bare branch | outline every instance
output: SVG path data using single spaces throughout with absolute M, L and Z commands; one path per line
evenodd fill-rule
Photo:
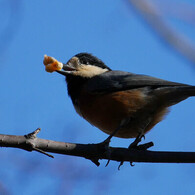
M 195 152 L 162 152 L 156 151 L 140 150 L 121 148 L 111 147 L 107 150 L 104 148 L 102 148 L 102 144 L 79 144 L 60 142 L 49 140 L 37 138 L 36 135 L 38 133 L 36 129 L 36 131 L 30 134 L 24 136 L 6 135 L 0 134 L 0 146 L 5 147 L 11 147 L 23 149 L 27 151 L 37 151 L 50 156 L 52 155 L 45 153 L 48 152 L 83 157 L 89 159 L 93 162 L 98 166 L 99 164 L 98 159 L 104 159 L 116 161 L 142 162 L 159 163 L 195 163 Z
M 161 8 L 163 16 L 169 16 L 180 19 L 183 22 L 190 23 L 188 24 L 194 25 L 195 23 L 195 6 L 191 3 L 186 1 L 186 2 L 183 1 L 182 3 L 181 1 L 179 2 L 166 0 L 162 1 L 157 1 L 155 0 L 155 4 L 157 4 L 157 6 Z

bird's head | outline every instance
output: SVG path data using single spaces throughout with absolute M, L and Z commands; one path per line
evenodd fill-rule
M 94 56 L 88 53 L 79 53 L 71 58 L 66 64 L 64 64 L 51 57 L 45 55 L 44 58 L 44 64 L 46 67 L 46 71 L 51 72 L 55 71 L 67 77 L 72 76 L 86 78 L 91 78 L 94 76 L 101 74 L 110 70 L 112 70 L 104 64 L 101 60 Z

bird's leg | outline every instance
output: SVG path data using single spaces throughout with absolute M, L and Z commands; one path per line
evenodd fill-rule
M 140 129 L 142 130 L 138 133 L 138 135 L 134 141 L 129 145 L 128 149 L 131 150 L 131 149 L 138 150 L 146 150 L 154 145 L 153 142 L 150 142 L 143 144 L 138 145 L 141 141 L 143 137 L 145 139 L 144 131 L 147 126 L 148 126 L 151 121 L 151 119 L 149 118 L 146 123 L 147 124 L 143 126 L 145 127 Z M 121 161 L 118 167 L 118 170 L 120 170 L 120 167 L 123 165 L 124 161 Z M 133 166 L 135 165 L 131 164 L 134 162 L 130 162 L 130 165 Z
M 110 156 L 109 144 L 111 140 L 112 137 L 122 128 L 130 121 L 130 118 L 125 118 L 127 119 L 122 120 L 119 126 L 107 137 L 104 141 L 97 144 L 98 150 L 99 151 L 102 153 L 107 152 L 107 155 Z M 99 165 L 98 159 L 99 161 L 98 154 L 95 158 L 91 158 L 90 160 L 97 165 Z M 109 159 L 106 165 L 107 166 L 109 164 L 110 160 Z
M 142 126 L 141 126 L 137 136 L 135 140 L 129 145 L 128 149 L 138 149 L 138 145 L 141 141 L 143 137 L 145 140 L 145 135 L 144 134 L 145 130 L 150 123 L 151 122 L 151 118 L 149 117 L 145 122 L 144 124 L 144 121 Z
M 131 118 L 125 118 L 127 119 L 123 119 L 118 127 L 101 143 L 105 143 L 109 144 L 111 140 L 111 139 L 118 131 L 129 123 L 130 119 Z
M 136 148 L 141 141 L 143 137 L 145 140 L 145 135 L 143 133 L 139 133 L 135 140 L 129 145 L 128 149 Z

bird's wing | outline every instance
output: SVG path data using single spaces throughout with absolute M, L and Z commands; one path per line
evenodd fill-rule
M 178 86 L 188 86 L 188 85 L 180 83 L 172 82 L 164 80 L 149 76 L 119 71 L 109 71 L 94 77 L 90 79 L 88 83 L 86 84 L 87 90 L 91 93 L 106 93 L 119 91 L 133 89 L 144 87 L 149 87 L 152 89 L 161 88 L 159 87 Z

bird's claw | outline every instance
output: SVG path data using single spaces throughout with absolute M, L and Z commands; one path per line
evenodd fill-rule
M 118 170 L 120 170 L 120 167 L 123 165 L 124 161 L 121 161 L 118 167 Z
M 130 163 L 130 167 L 131 165 L 132 167 L 136 165 L 132 163 L 134 162 L 131 161 Z
M 97 166 L 101 165 L 100 164 L 99 161 L 101 158 L 102 154 L 107 153 L 108 159 L 107 163 L 106 164 L 107 167 L 110 161 L 110 151 L 109 147 L 110 139 L 107 139 L 102 142 L 96 144 L 92 144 L 96 147 L 96 151 L 94 155 L 90 157 L 88 157 L 86 158 L 90 160 Z
M 133 149 L 134 150 L 144 150 L 142 151 L 146 150 L 151 147 L 155 145 L 154 144 L 153 142 L 150 142 L 143 144 L 138 145 L 142 138 L 146 139 L 145 138 L 145 135 L 141 134 L 139 135 L 138 135 L 136 139 L 135 138 L 134 142 L 131 143 L 128 148 L 129 150 Z M 121 161 L 118 167 L 118 170 L 120 170 L 120 167 L 123 165 L 124 161 Z M 130 164 L 131 166 L 135 166 L 131 160 Z

